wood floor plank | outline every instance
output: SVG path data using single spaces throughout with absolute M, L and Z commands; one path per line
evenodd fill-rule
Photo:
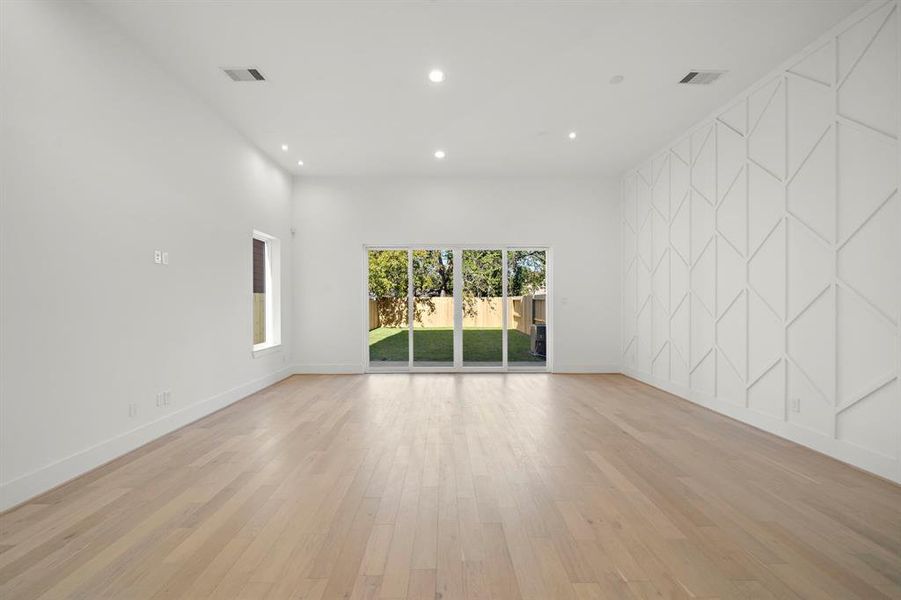
M 775 599 L 825 598 L 860 599 L 901 598 L 901 487 L 619 375 L 429 375 L 295 376 L 141 448 L 0 516 L 0 595 L 4 600 L 41 598 L 130 599 L 437 599 L 441 600 L 707 598 Z

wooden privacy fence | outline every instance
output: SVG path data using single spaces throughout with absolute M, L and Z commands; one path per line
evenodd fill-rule
M 534 296 L 508 297 L 508 329 L 515 329 L 529 335 L 532 323 L 546 323 L 546 299 L 543 294 Z M 378 327 L 407 327 L 407 299 L 391 298 L 369 299 L 369 331 Z M 454 303 L 452 297 L 437 297 L 428 299 L 416 300 L 418 316 L 414 326 L 454 328 Z M 490 328 L 501 328 L 503 319 L 502 298 L 474 298 L 472 306 L 473 310 L 464 314 L 463 327 Z
M 266 332 L 266 317 L 265 313 L 266 301 L 266 297 L 265 293 L 253 293 L 253 344 L 259 344 L 265 342 Z

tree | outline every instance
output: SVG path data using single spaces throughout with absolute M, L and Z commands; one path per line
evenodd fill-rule
M 369 296 L 379 302 L 380 319 L 388 326 L 397 326 L 406 320 L 406 299 L 408 291 L 407 250 L 374 250 L 369 252 Z M 413 287 L 415 319 L 420 320 L 424 310 L 432 312 L 436 309 L 432 298 L 453 296 L 454 264 L 452 250 L 413 250 L 412 255 Z M 503 263 L 501 250 L 467 250 L 462 251 L 463 311 L 471 317 L 476 311 L 476 298 L 501 298 L 503 291 Z M 509 250 L 507 263 L 508 275 L 508 296 L 523 296 L 544 290 L 546 283 L 546 252 L 542 250 Z
M 369 252 L 369 263 L 368 276 L 370 297 L 374 299 L 383 298 L 407 298 L 407 250 L 374 250 Z
M 413 280 L 414 288 L 413 293 L 416 298 L 446 297 L 453 295 L 453 252 L 449 250 L 415 250 L 412 254 Z
M 546 289 L 546 250 L 509 250 L 508 255 L 508 296 L 519 296 L 535 294 Z

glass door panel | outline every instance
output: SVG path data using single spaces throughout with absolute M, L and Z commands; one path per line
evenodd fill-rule
M 409 361 L 409 332 L 407 320 L 408 292 L 408 250 L 368 250 L 369 360 L 370 367 L 374 369 L 384 368 L 389 369 L 407 368 Z
M 463 367 L 503 367 L 503 272 L 502 249 L 470 250 L 463 249 L 462 254 L 462 361 Z
M 547 311 L 547 251 L 542 249 L 508 249 L 507 254 L 507 303 L 508 367 L 544 367 L 546 363 L 548 334 Z
M 414 318 L 412 325 L 413 351 L 413 367 L 454 367 L 454 304 L 453 281 L 454 260 L 453 251 L 449 249 L 422 249 L 412 251 L 412 269 Z

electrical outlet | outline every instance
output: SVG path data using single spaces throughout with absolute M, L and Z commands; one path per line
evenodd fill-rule
M 138 409 L 137 404 L 133 403 L 129 403 L 129 417 L 133 418 L 137 416 Z
M 163 403 L 165 406 L 169 406 L 171 401 L 171 392 L 172 391 L 168 390 L 163 392 Z
M 159 407 L 163 406 L 164 400 L 163 393 L 159 391 L 156 395 L 155 402 L 156 402 L 156 406 Z
M 796 397 L 797 398 L 792 398 L 791 403 L 791 410 L 796 413 L 800 413 L 801 409 L 800 405 L 801 399 Z
M 168 265 L 169 263 L 169 253 L 163 250 L 162 255 L 162 264 L 164 265 Z
M 161 250 L 154 250 L 154 263 L 157 264 L 162 264 L 162 254 L 163 254 Z

